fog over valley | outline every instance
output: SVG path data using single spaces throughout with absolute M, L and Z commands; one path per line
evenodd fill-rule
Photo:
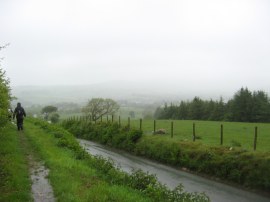
M 130 102 L 148 104 L 161 104 L 165 102 L 178 102 L 182 100 L 192 100 L 196 95 L 202 99 L 208 99 L 218 100 L 221 96 L 226 102 L 242 87 L 246 87 L 252 91 L 262 90 L 269 94 L 270 57 L 270 2 L 263 0 L 239 0 L 217 1 L 209 0 L 173 1 L 158 0 L 153 2 L 144 0 L 132 1 L 121 0 L 116 2 L 106 0 L 94 1 L 37 0 L 11 1 L 3 0 L 0 4 L 0 11 L 1 39 L 0 46 L 9 45 L 0 51 L 1 66 L 6 72 L 14 96 L 25 105 L 65 102 L 72 102 L 81 104 L 94 97 L 111 98 L 122 102 L 126 101 Z
M 225 101 L 233 96 L 234 92 L 218 91 L 211 91 L 204 89 L 192 89 L 187 90 L 184 86 L 167 86 L 162 83 L 158 84 L 153 84 L 129 82 L 122 82 L 111 82 L 88 85 L 81 85 L 35 86 L 13 86 L 12 91 L 13 95 L 27 106 L 35 105 L 39 104 L 42 105 L 65 102 L 73 102 L 82 105 L 92 98 L 98 97 L 105 98 L 111 98 L 116 100 L 121 103 L 136 103 L 139 105 L 148 105 L 152 104 L 156 105 L 160 105 L 166 102 L 170 103 L 171 102 L 176 103 L 185 100 L 192 100 L 196 95 L 203 99 L 209 99 L 218 100 L 222 96 Z M 240 90 L 238 88 L 234 91 Z

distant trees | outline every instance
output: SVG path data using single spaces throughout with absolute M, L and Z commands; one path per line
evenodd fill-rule
M 155 112 L 154 116 L 158 119 L 178 119 L 201 120 L 208 120 L 219 121 L 223 120 L 228 121 L 251 122 L 270 122 L 270 103 L 268 95 L 262 91 L 254 91 L 253 93 L 248 90 L 248 88 L 242 88 L 234 94 L 233 98 L 226 103 L 224 103 L 222 96 L 219 101 L 215 101 L 211 100 L 209 101 L 200 99 L 199 97 L 195 97 L 192 101 L 181 101 L 179 105 L 175 105 L 171 103 L 169 107 L 166 103 L 163 107 L 158 107 Z
M 115 101 L 111 99 L 95 98 L 94 98 L 90 100 L 84 108 L 83 106 L 82 112 L 85 113 L 86 116 L 91 116 L 93 120 L 97 120 L 102 117 L 100 116 L 108 115 L 112 115 L 118 111 L 120 107 L 118 103 Z
M 252 122 L 270 122 L 270 107 L 269 98 L 267 94 L 265 92 L 261 91 L 258 91 L 253 93 L 253 98 L 252 115 Z
M 55 112 L 59 109 L 57 107 L 53 106 L 45 106 L 44 109 L 43 107 L 41 112 L 44 113 L 50 113 Z
M 256 91 L 252 93 L 246 88 L 241 88 L 234 96 L 234 98 L 230 101 L 229 105 L 231 109 L 230 110 L 231 115 L 230 120 L 234 121 L 247 122 L 269 122 L 270 120 L 270 104 L 268 95 L 265 92 L 261 91 Z
M 59 121 L 60 115 L 57 113 L 56 113 L 58 109 L 57 107 L 49 105 L 50 106 L 45 106 L 41 111 L 43 115 L 44 113 L 44 118 L 45 120 L 49 120 L 53 123 L 57 123 Z

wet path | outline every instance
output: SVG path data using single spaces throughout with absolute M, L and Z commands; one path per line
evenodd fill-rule
M 52 187 L 51 186 L 47 177 L 49 173 L 49 170 L 45 168 L 45 167 L 40 161 L 36 159 L 32 149 L 24 133 L 25 132 L 20 131 L 19 133 L 18 131 L 19 138 L 22 145 L 27 153 L 26 153 L 29 166 L 30 177 L 32 182 L 31 190 L 32 196 L 34 202 L 54 202 L 55 200 Z
M 84 140 L 78 140 L 80 143 L 87 151 L 93 155 L 100 155 L 104 157 L 113 159 L 115 163 L 121 167 L 121 169 L 127 172 L 131 172 L 133 168 L 134 169 L 141 169 L 152 174 L 156 174 L 159 181 L 166 185 L 170 188 L 174 188 L 181 182 L 184 186 L 186 191 L 191 192 L 204 192 L 210 197 L 211 201 L 218 202 L 270 202 L 270 198 L 263 197 L 253 193 L 239 189 L 201 177 L 188 173 L 178 170 L 174 168 L 157 163 L 146 159 L 128 154 L 122 151 L 117 150 L 109 148 L 104 146 L 90 141 Z
M 53 191 L 51 186 L 47 178 L 49 171 L 49 170 L 44 167 L 40 162 L 34 162 L 35 165 L 32 166 L 30 171 L 31 175 L 32 185 L 32 196 L 35 202 L 54 202 L 55 200 L 53 195 Z

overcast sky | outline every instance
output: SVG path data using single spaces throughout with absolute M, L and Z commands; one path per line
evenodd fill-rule
M 270 0 L 264 0 L 113 0 L 0 0 L 0 46 L 10 42 L 9 47 L 0 52 L 0 56 L 5 58 L 1 63 L 1 67 L 6 70 L 12 86 L 23 85 L 58 85 L 89 84 L 116 81 L 126 81 L 157 84 L 162 84 L 188 90 L 189 88 L 206 90 L 230 91 L 234 92 L 242 87 L 247 87 L 252 90 L 264 90 L 269 92 L 270 84 Z

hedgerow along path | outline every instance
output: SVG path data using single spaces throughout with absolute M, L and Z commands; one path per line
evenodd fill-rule
M 129 118 L 123 119 L 119 116 L 107 116 L 95 121 L 98 122 L 113 122 L 117 123 L 121 125 L 129 125 L 131 128 L 140 129 L 142 130 L 144 135 L 152 135 L 154 131 L 161 129 L 165 129 L 166 133 L 163 137 L 166 139 L 168 138 L 173 139 L 176 141 L 183 141 L 190 142 L 194 141 L 209 146 L 217 146 L 221 145 L 227 147 L 238 148 L 249 151 L 254 151 L 254 142 L 255 144 L 255 150 L 259 152 L 266 152 L 270 151 L 270 123 L 255 123 L 233 122 L 206 121 L 182 120 L 153 120 L 131 119 Z M 75 120 L 88 120 L 92 117 L 77 116 L 76 118 L 75 116 L 67 119 L 68 120 L 72 119 Z
M 193 172 L 204 174 L 219 179 L 239 184 L 245 187 L 269 192 L 269 181 L 270 177 L 269 166 L 269 152 L 250 151 L 239 148 L 222 146 L 209 146 L 198 142 L 186 141 L 180 141 L 165 135 L 143 135 L 141 130 L 130 128 L 130 125 L 122 126 L 124 125 L 119 126 L 119 123 L 111 121 L 105 122 L 99 122 L 80 119 L 70 119 L 62 122 L 62 126 L 64 127 L 79 138 L 81 138 L 94 141 L 124 150 L 171 165 L 184 168 Z
M 37 131 L 38 137 L 33 132 L 29 136 L 30 141 L 37 150 L 37 152 L 44 160 L 46 165 L 50 170 L 49 178 L 53 186 L 55 195 L 58 201 L 126 201 L 124 202 L 133 201 L 176 201 L 209 201 L 208 197 L 200 193 L 186 193 L 181 187 L 177 187 L 173 190 L 170 190 L 156 180 L 155 176 L 149 175 L 140 171 L 135 171 L 130 175 L 121 171 L 117 168 L 109 161 L 101 158 L 88 155 L 86 151 L 80 147 L 74 136 L 58 126 L 36 119 L 30 119 L 31 123 L 27 123 L 31 131 Z

